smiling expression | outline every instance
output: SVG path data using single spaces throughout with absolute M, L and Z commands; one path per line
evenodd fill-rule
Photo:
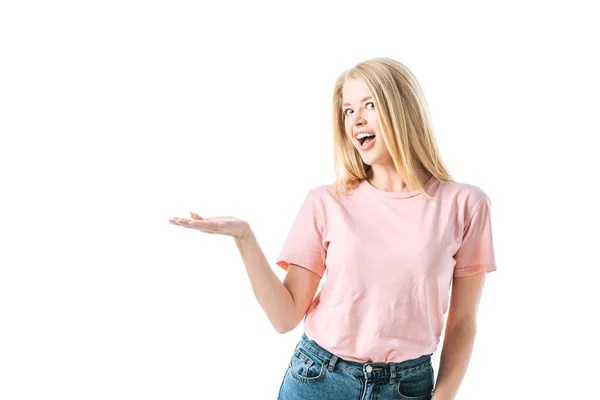
M 344 117 L 344 121 L 345 131 L 355 147 L 359 152 L 364 162 L 369 165 L 385 161 L 389 156 L 382 137 L 380 123 L 377 111 L 373 100 L 367 86 L 363 81 L 355 79 L 348 79 L 344 84 L 342 94 L 342 113 Z

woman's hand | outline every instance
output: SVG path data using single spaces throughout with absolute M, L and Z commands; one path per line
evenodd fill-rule
M 169 220 L 172 224 L 201 231 L 206 233 L 230 236 L 237 240 L 243 239 L 250 231 L 250 227 L 247 222 L 230 216 L 223 216 L 207 218 L 203 218 L 190 211 L 191 219 L 179 218 L 173 218 Z

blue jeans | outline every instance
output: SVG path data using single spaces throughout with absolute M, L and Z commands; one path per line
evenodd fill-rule
M 370 400 L 374 399 L 385 400 L 399 399 L 412 400 L 431 400 L 434 387 L 434 372 L 431 362 L 431 354 L 423 355 L 416 359 L 407 360 L 399 363 L 360 363 L 340 358 L 318 345 L 315 341 L 311 340 L 303 333 L 302 338 L 295 348 L 279 391 L 278 400 Z

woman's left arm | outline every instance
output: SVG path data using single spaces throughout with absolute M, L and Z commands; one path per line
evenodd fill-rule
M 466 373 L 472 352 L 476 334 L 476 316 L 487 272 L 482 271 L 477 273 L 453 278 L 451 298 L 438 374 L 432 400 L 453 400 Z

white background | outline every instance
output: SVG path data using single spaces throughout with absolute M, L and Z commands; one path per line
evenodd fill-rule
M 598 323 L 598 158 L 599 28 L 590 1 L 559 6 L 541 2 L 376 2 L 241 2 L 122 1 L 3 2 L 0 8 L 0 399 L 275 399 L 303 325 L 282 336 L 274 330 L 253 295 L 245 269 L 232 238 L 176 227 L 167 222 L 172 217 L 231 215 L 248 220 L 275 272 L 283 279 L 285 272 L 274 263 L 307 190 L 334 181 L 330 99 L 336 76 L 363 59 L 382 56 L 396 59 L 409 67 L 422 85 L 443 159 L 457 181 L 477 185 L 491 197 L 497 271 L 488 275 L 479 311 L 476 347 L 457 399 L 528 399 L 597 398 Z M 437 375 L 442 342 L 433 358 Z

